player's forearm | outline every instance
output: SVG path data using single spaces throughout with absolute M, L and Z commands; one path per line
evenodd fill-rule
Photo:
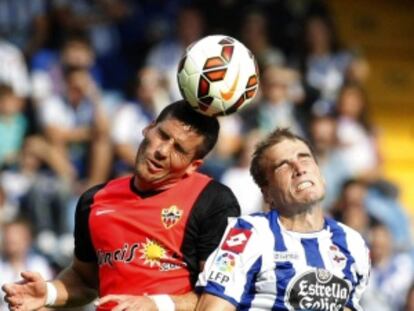
M 190 311 L 195 310 L 196 304 L 197 306 L 198 298 L 199 298 L 197 294 L 193 292 L 189 292 L 189 293 L 183 295 L 175 296 L 171 296 L 172 299 L 175 305 L 175 311 Z
M 55 303 L 52 305 L 58 307 L 60 306 L 71 307 L 81 306 L 86 304 L 90 302 L 97 297 L 97 292 L 93 285 L 86 282 L 72 266 L 70 266 L 60 273 L 56 279 L 51 283 L 56 287 L 57 293 L 57 297 Z
M 226 311 L 235 311 L 236 307 L 226 300 L 220 297 L 208 294 L 202 294 L 196 309 L 196 311 L 213 311 L 217 310 Z
M 89 141 L 92 136 L 92 130 L 88 127 L 79 127 L 72 129 L 64 129 L 54 126 L 49 126 L 45 131 L 46 136 L 52 143 L 56 145 L 70 143 L 75 143 Z

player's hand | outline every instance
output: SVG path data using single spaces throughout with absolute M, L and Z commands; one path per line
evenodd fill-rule
M 46 283 L 39 273 L 31 272 L 22 272 L 21 275 L 23 280 L 17 283 L 8 283 L 3 285 L 2 289 L 6 294 L 4 299 L 8 304 L 11 311 L 23 311 L 36 310 L 44 306 L 46 299 Z
M 96 302 L 96 306 L 101 306 L 107 303 L 112 302 L 118 303 L 111 311 L 125 311 L 129 310 L 140 311 L 158 311 L 157 307 L 153 300 L 146 296 L 122 295 L 108 295 L 101 298 Z

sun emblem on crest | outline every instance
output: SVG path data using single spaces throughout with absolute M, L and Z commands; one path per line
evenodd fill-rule
M 155 241 L 151 240 L 147 238 L 145 243 L 142 244 L 142 248 L 139 250 L 142 254 L 140 258 L 144 260 L 144 264 L 148 265 L 151 267 L 156 266 L 160 266 L 161 262 L 161 259 L 164 259 L 168 257 L 167 250 L 159 243 Z
M 161 220 L 163 224 L 166 229 L 169 229 L 178 223 L 181 218 L 183 214 L 183 210 L 179 209 L 178 209 L 176 205 L 173 205 L 168 208 L 166 208 L 162 209 L 161 214 Z

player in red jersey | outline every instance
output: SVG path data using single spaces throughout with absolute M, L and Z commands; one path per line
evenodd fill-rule
M 2 287 L 6 294 L 5 299 L 12 310 L 34 310 L 46 306 L 56 307 L 84 305 L 100 296 L 96 303 L 99 310 L 193 310 L 198 299 L 192 290 L 198 274 L 203 267 L 205 260 L 218 244 L 226 226 L 228 217 L 238 215 L 240 210 L 237 200 L 228 188 L 204 175 L 197 172 L 205 156 L 214 146 L 218 138 L 219 126 L 217 119 L 204 116 L 193 111 L 187 103 L 180 101 L 167 106 L 153 123 L 143 130 L 144 138 L 137 152 L 134 176 L 122 177 L 94 187 L 85 192 L 79 200 L 75 218 L 75 254 L 72 264 L 61 273 L 55 280 L 46 282 L 36 272 L 22 272 L 23 282 L 16 284 L 7 284 Z

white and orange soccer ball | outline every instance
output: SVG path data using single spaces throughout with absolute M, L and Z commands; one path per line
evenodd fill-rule
M 213 35 L 202 38 L 188 47 L 184 56 L 180 62 L 178 69 L 178 82 L 182 96 L 196 111 L 209 116 L 216 116 L 227 115 L 235 112 L 249 104 L 255 96 L 258 90 L 258 71 L 254 56 L 242 43 L 231 37 L 223 35 Z

